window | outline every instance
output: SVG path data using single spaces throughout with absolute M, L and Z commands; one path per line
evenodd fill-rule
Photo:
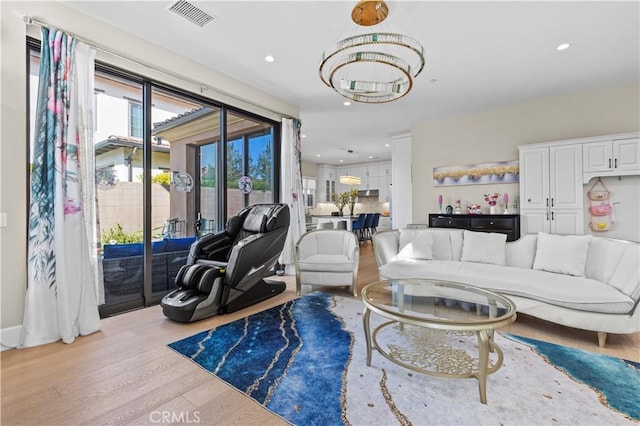
M 191 239 L 223 229 L 226 219 L 250 204 L 278 202 L 280 123 L 247 112 L 232 110 L 227 106 L 188 92 L 157 83 L 105 64 L 97 63 L 95 77 L 95 158 L 99 230 L 102 242 L 103 274 L 105 285 L 105 304 L 100 307 L 101 316 L 106 316 L 143 306 L 156 305 L 173 285 L 177 270 L 185 263 Z M 28 44 L 31 50 L 29 95 L 31 136 L 33 132 L 39 73 L 39 42 L 29 39 Z M 237 184 L 244 176 L 252 180 L 251 191 L 242 191 Z M 143 135 L 144 124 L 148 118 L 153 123 L 150 135 Z M 151 245 L 151 267 L 147 268 L 145 244 Z M 147 109 L 143 95 L 145 89 L 151 92 L 151 104 Z M 152 201 L 146 202 L 144 194 L 149 189 Z M 171 252 L 163 252 L 164 246 L 171 247 Z M 145 159 L 147 154 L 152 158 L 149 164 Z
M 129 136 L 137 138 L 142 138 L 143 134 L 143 126 L 142 105 L 134 102 L 129 102 Z
M 316 186 L 317 182 L 315 178 L 311 178 L 303 177 L 302 182 L 303 188 L 304 206 L 307 208 L 314 208 L 316 201 Z
M 243 208 L 254 204 L 275 202 L 277 198 L 275 191 L 274 179 L 275 161 L 274 145 L 276 126 L 272 123 L 265 120 L 234 112 L 227 114 L 227 214 L 229 218 Z

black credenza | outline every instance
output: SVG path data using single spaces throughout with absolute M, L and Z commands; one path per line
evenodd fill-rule
M 442 228 L 450 228 L 465 229 L 473 231 L 503 233 L 507 235 L 507 241 L 514 241 L 520 238 L 520 215 L 516 214 L 488 215 L 448 214 L 429 214 L 429 227 Z

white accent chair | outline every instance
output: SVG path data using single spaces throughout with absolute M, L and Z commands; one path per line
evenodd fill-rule
M 310 231 L 302 235 L 296 244 L 295 255 L 296 287 L 296 294 L 300 296 L 302 285 L 321 286 L 350 286 L 355 297 L 358 293 L 357 284 L 357 275 L 359 264 L 359 246 L 357 238 L 353 232 L 346 230 L 323 229 Z

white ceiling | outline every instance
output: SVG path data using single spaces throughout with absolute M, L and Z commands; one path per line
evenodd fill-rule
M 191 1 L 197 6 L 215 16 L 216 20 L 201 28 L 168 11 L 173 1 L 64 1 L 68 6 L 183 55 L 299 106 L 303 135 L 303 160 L 319 163 L 356 163 L 390 159 L 389 136 L 409 131 L 414 123 L 433 118 L 464 113 L 556 95 L 638 82 L 640 73 L 640 2 L 578 1 L 561 2 L 481 1 L 389 1 L 388 29 L 407 33 L 423 43 L 426 54 L 426 67 L 415 80 L 413 90 L 405 97 L 390 103 L 375 105 L 353 103 L 348 107 L 342 106 L 345 99 L 323 84 L 318 75 L 319 58 L 323 51 L 353 26 L 349 16 L 355 1 Z M 572 46 L 561 53 L 555 48 L 564 41 Z M 263 57 L 273 55 L 276 61 L 268 64 Z

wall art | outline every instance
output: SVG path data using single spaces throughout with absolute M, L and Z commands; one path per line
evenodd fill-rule
M 433 169 L 433 186 L 469 185 L 476 184 L 519 183 L 519 161 L 515 161 L 499 162 L 457 166 L 437 167 Z

